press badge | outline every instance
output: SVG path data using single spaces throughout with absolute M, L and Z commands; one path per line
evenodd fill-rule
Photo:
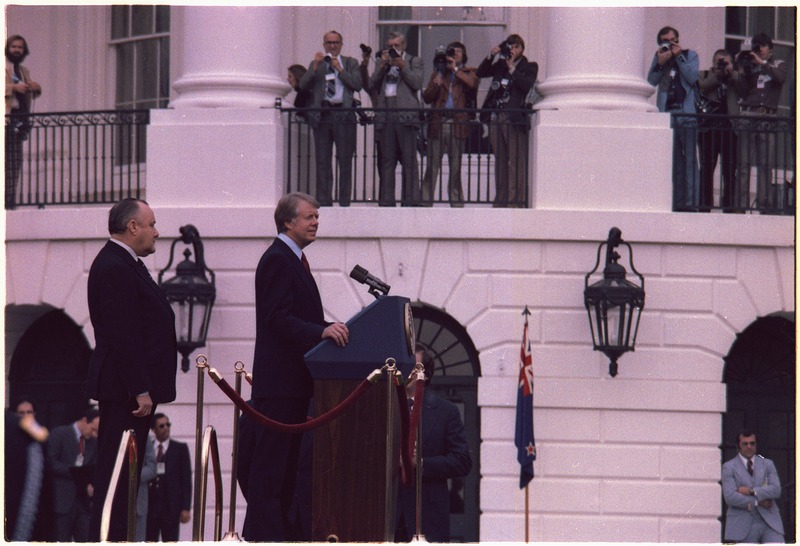
M 510 81 L 508 78 L 503 78 L 501 81 L 501 85 L 505 87 L 506 85 L 507 87 Z
M 163 462 L 157 462 L 157 475 L 161 475 L 165 474 L 165 463 Z
M 75 466 L 78 467 L 82 467 L 84 462 L 84 455 L 82 454 L 78 454 L 78 455 L 75 462 Z
M 336 79 L 336 74 L 332 72 L 328 72 L 327 74 L 326 72 L 326 81 L 331 81 Z
M 764 89 L 767 82 L 771 81 L 771 75 L 762 74 L 758 76 L 757 84 L 757 88 L 760 89 Z

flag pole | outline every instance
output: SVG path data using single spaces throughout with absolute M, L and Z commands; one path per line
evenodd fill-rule
M 527 484 L 525 487 L 525 542 L 528 543 L 529 541 L 529 487 Z

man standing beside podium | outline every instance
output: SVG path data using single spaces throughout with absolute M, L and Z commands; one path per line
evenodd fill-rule
M 303 249 L 316 240 L 319 223 L 319 204 L 311 195 L 295 192 L 282 197 L 277 204 L 274 215 L 278 236 L 260 259 L 255 276 L 256 300 L 256 339 L 253 366 L 252 405 L 258 412 L 281 423 L 301 423 L 305 421 L 313 389 L 313 380 L 304 362 L 304 354 L 323 339 L 332 339 L 339 347 L 347 344 L 350 332 L 344 323 L 326 323 L 319 292 Z M 299 540 L 303 537 L 288 536 L 288 512 L 293 498 L 301 434 L 284 434 L 262 426 L 255 426 L 252 465 L 248 479 L 248 502 L 242 535 L 245 540 L 275 542 Z

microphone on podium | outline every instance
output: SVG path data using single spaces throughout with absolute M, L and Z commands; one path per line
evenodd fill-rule
M 350 273 L 350 277 L 357 281 L 370 287 L 368 292 L 378 298 L 380 293 L 387 295 L 391 287 L 380 279 L 372 275 L 365 269 L 358 265 L 356 265 Z

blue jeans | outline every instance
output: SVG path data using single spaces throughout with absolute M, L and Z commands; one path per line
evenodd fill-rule
M 697 145 L 697 123 L 695 119 L 687 118 L 678 118 L 674 120 L 673 161 L 673 210 L 680 210 L 693 209 L 699 207 L 699 174 L 696 149 Z

